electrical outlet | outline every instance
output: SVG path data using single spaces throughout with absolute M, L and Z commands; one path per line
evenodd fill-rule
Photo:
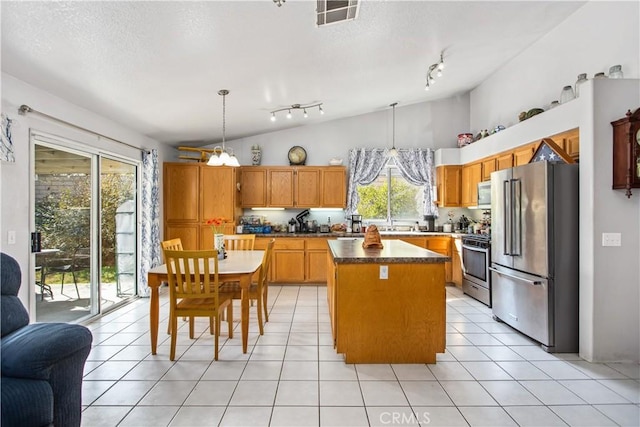
M 621 233 L 602 233 L 602 246 L 618 247 L 621 246 Z
M 7 244 L 16 244 L 16 231 L 8 231 L 7 236 Z
M 380 268 L 380 279 L 385 280 L 389 279 L 388 278 L 388 266 L 386 265 L 381 265 Z

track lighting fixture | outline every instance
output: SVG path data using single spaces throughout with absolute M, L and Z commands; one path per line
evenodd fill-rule
M 280 7 L 287 1 L 285 0 L 273 0 L 274 3 L 279 7 Z
M 276 113 L 283 111 L 287 111 L 286 118 L 291 120 L 292 116 L 292 110 L 303 110 L 303 117 L 306 118 L 308 117 L 307 109 L 318 107 L 319 112 L 322 116 L 324 113 L 322 106 L 323 103 L 313 103 L 311 104 L 293 104 L 290 106 L 274 110 L 270 112 L 271 116 L 270 119 L 273 123 L 277 120 Z
M 443 73 L 442 72 L 444 68 L 443 53 L 441 51 L 440 58 L 440 62 L 436 63 L 429 66 L 426 76 L 426 83 L 425 90 L 428 91 L 431 85 L 435 83 L 435 77 L 437 77 L 441 77 Z M 433 74 L 435 71 L 435 76 Z

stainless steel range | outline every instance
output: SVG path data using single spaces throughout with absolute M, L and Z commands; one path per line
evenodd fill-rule
M 478 234 L 462 236 L 462 252 L 463 282 L 462 286 L 464 293 L 491 307 L 491 276 L 489 270 L 490 263 L 491 245 L 490 235 Z

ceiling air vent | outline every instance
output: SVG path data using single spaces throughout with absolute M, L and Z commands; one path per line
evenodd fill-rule
M 345 0 L 341 1 L 327 0 L 317 0 L 317 25 L 318 27 L 327 25 L 356 19 L 358 14 L 360 0 Z

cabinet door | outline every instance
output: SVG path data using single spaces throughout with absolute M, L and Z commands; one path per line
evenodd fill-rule
M 194 223 L 195 224 L 165 224 L 163 239 L 168 240 L 180 237 L 182 245 L 185 250 L 197 250 L 201 249 L 199 239 L 199 225 Z M 211 247 L 213 247 L 213 239 L 211 236 Z
M 509 152 L 509 153 L 502 154 L 497 156 L 496 161 L 496 170 L 502 170 L 507 169 L 513 167 L 513 153 Z
M 536 148 L 536 144 L 528 144 L 525 146 L 521 147 L 514 150 L 513 154 L 514 162 L 514 166 L 518 166 L 528 164 L 532 157 Z
M 482 165 L 480 162 L 462 166 L 462 177 L 461 206 L 477 206 L 477 184 L 481 181 L 482 175 Z
M 164 217 L 166 223 L 175 223 L 198 222 L 199 218 L 199 169 L 198 164 L 174 163 L 165 163 L 163 168 L 164 198 Z
M 491 177 L 490 174 L 496 170 L 496 158 L 494 157 L 495 158 L 486 159 L 482 161 L 482 181 L 490 181 Z
M 327 281 L 327 267 L 328 247 L 326 238 L 308 238 L 305 243 L 305 282 L 316 283 L 322 283 Z
M 241 184 L 241 191 L 242 207 L 267 207 L 267 171 L 265 168 L 251 167 L 247 167 L 242 169 Z
M 321 198 L 321 202 L 320 207 L 325 207 L 346 208 L 346 193 L 347 189 L 346 174 L 346 168 L 341 166 L 334 166 L 323 169 L 322 175 Z
M 461 166 L 440 166 L 436 168 L 437 194 L 438 207 L 453 207 L 460 206 L 461 197 L 460 193 L 461 187 Z
M 268 195 L 267 200 L 267 206 L 274 207 L 294 207 L 294 168 L 268 168 L 268 178 L 267 191 Z
M 284 238 L 275 240 L 273 256 L 274 262 L 272 265 L 274 272 L 273 278 L 274 282 L 287 283 L 303 283 L 305 279 L 305 240 L 294 238 Z
M 452 255 L 451 253 L 452 260 L 452 277 L 451 281 L 458 287 L 462 287 L 462 281 L 463 275 L 461 257 L 462 247 L 461 238 L 456 238 L 452 240 Z
M 200 217 L 202 222 L 214 218 L 224 218 L 229 221 L 235 221 L 236 212 L 235 209 L 236 185 L 236 168 L 220 166 L 221 167 L 201 167 L 200 172 L 201 189 L 200 200 L 201 212 Z
M 321 172 L 320 168 L 310 167 L 303 167 L 295 169 L 295 176 L 296 180 L 295 189 L 295 206 L 303 208 L 314 207 L 320 207 Z

